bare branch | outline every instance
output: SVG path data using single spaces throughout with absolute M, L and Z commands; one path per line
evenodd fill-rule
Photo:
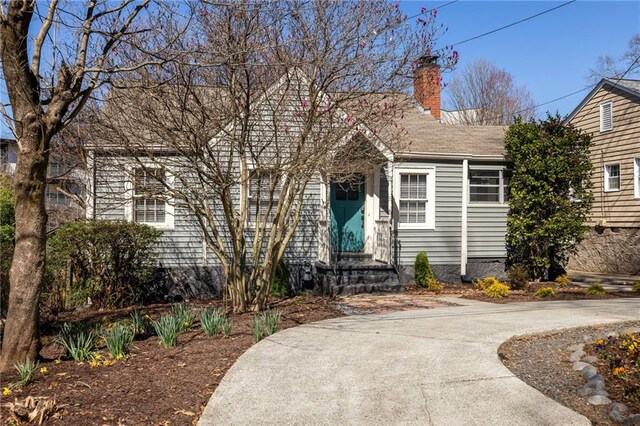
M 52 0 L 48 7 L 47 14 L 43 21 L 39 31 L 34 41 L 33 47 L 32 62 L 31 70 L 36 77 L 39 79 L 41 55 L 43 46 L 54 19 L 56 12 L 59 0 Z

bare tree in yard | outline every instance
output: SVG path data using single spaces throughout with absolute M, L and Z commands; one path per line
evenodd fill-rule
M 111 60 L 110 55 L 114 49 L 124 45 L 128 46 L 140 36 L 162 38 L 160 33 L 153 32 L 149 20 L 145 26 L 140 24 L 149 10 L 154 10 L 158 22 L 164 5 L 151 6 L 151 0 L 123 0 L 119 3 L 97 0 L 82 2 L 51 0 L 47 3 L 33 0 L 2 0 L 0 4 L 0 59 L 2 63 L 2 75 L 9 102 L 8 108 L 2 110 L 18 143 L 18 159 L 14 178 L 16 226 L 14 255 L 10 273 L 10 289 L 8 313 L 4 333 L 0 370 L 5 370 L 16 363 L 35 359 L 38 353 L 38 300 L 44 277 L 47 216 L 44 199 L 51 142 L 52 138 L 71 123 L 90 98 L 114 70 L 136 69 L 147 64 Z
M 396 6 L 383 1 L 364 3 L 292 0 L 277 2 L 255 2 L 202 5 L 192 44 L 184 50 L 195 54 L 170 70 L 174 78 L 169 85 L 153 86 L 160 76 L 141 72 L 134 86 L 147 88 L 141 91 L 128 85 L 112 92 L 112 97 L 101 114 L 99 135 L 114 137 L 108 145 L 116 157 L 125 152 L 136 158 L 132 181 L 151 178 L 158 184 L 148 187 L 177 209 L 187 209 L 197 221 L 207 246 L 218 260 L 234 311 L 264 310 L 275 270 L 305 213 L 310 186 L 323 179 L 347 179 L 380 163 L 378 148 L 393 149 L 393 134 L 401 132 L 396 122 L 410 102 L 408 96 L 398 94 L 412 85 L 411 70 L 414 60 L 431 51 L 436 30 L 432 15 L 423 17 L 415 31 Z M 451 66 L 454 54 L 444 59 Z M 379 139 L 384 132 L 387 145 Z
M 512 123 L 515 116 L 521 115 L 530 117 L 535 115 L 535 103 L 532 95 L 526 87 L 517 85 L 512 75 L 507 71 L 499 68 L 487 60 L 481 59 L 473 62 L 463 69 L 447 86 L 447 100 L 445 104 L 447 110 L 459 111 L 460 117 L 464 124 L 475 125 L 508 125 Z
M 628 43 L 628 48 L 621 56 L 617 58 L 610 55 L 604 55 L 599 57 L 596 66 L 590 70 L 589 79 L 595 84 L 602 78 L 631 78 L 640 75 L 640 33 L 632 36 Z

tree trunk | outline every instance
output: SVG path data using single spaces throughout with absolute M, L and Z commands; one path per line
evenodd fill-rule
M 45 187 L 48 157 L 48 140 L 35 124 L 20 140 L 21 147 L 18 157 L 18 164 L 14 178 L 16 230 L 14 255 L 10 271 L 10 284 L 8 314 L 5 326 L 0 363 L 0 372 L 13 368 L 14 364 L 36 359 L 39 351 L 39 313 L 38 304 L 40 292 L 44 281 L 46 249 L 46 232 L 47 214 L 45 208 Z

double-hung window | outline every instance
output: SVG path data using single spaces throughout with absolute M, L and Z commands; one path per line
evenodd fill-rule
M 509 197 L 509 185 L 510 175 L 508 171 L 503 169 L 478 169 L 470 168 L 469 173 L 469 202 L 480 204 L 504 204 L 508 203 Z
M 273 223 L 281 193 L 281 186 L 279 180 L 278 174 L 270 170 L 256 171 L 251 172 L 248 191 L 249 199 L 249 215 L 248 222 L 253 224 L 264 221 L 266 216 L 266 225 Z
M 162 168 L 134 168 L 133 173 L 133 221 L 139 223 L 143 223 L 156 226 L 168 225 L 167 204 L 167 199 L 162 195 L 164 188 L 164 183 L 166 180 L 166 171 Z
M 411 229 L 435 229 L 435 169 L 430 168 L 428 169 L 404 169 L 396 170 L 395 177 L 396 182 L 395 187 L 395 196 L 397 200 L 399 215 L 399 227 Z
M 620 191 L 621 185 L 620 183 L 621 175 L 620 163 L 613 163 L 611 164 L 606 164 L 604 167 L 604 191 L 609 192 Z

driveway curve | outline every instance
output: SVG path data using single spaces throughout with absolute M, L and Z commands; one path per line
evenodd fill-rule
M 455 299 L 462 306 L 376 315 L 346 317 L 318 322 L 282 331 L 255 345 L 239 358 L 226 375 L 212 396 L 200 420 L 199 425 L 402 425 L 589 425 L 586 418 L 545 396 L 516 377 L 502 364 L 497 355 L 499 344 L 514 336 L 567 328 L 640 319 L 640 299 L 620 299 L 521 303 L 501 305 Z

